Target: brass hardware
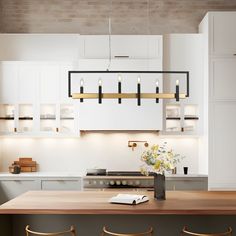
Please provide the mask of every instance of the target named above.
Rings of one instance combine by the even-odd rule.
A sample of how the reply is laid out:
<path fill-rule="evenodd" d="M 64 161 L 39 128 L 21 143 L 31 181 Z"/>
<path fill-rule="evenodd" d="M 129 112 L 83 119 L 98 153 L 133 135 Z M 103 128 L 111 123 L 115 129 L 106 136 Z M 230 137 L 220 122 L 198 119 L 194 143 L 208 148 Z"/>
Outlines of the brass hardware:
<path fill-rule="evenodd" d="M 15 132 L 17 132 L 17 128 L 15 126 L 14 131 Z"/>
<path fill-rule="evenodd" d="M 57 126 L 56 131 L 57 132 L 59 132 L 59 128 Z"/>
<path fill-rule="evenodd" d="M 107 230 L 105 226 L 103 228 L 102 236 L 108 235 L 113 236 L 152 236 L 153 234 L 153 228 L 151 227 L 148 231 L 140 233 L 132 233 L 124 234 L 111 232 Z"/>
<path fill-rule="evenodd" d="M 119 99 L 117 98 L 126 99 L 133 99 L 138 98 L 138 94 L 136 93 L 102 93 L 101 95 L 102 99 Z M 174 99 L 176 98 L 176 94 L 174 93 L 158 93 L 160 94 L 152 93 L 141 93 L 140 96 L 141 99 L 158 99 L 156 98 L 163 99 Z M 80 98 L 87 99 L 97 99 L 99 98 L 99 94 L 97 93 L 73 93 L 72 96 L 73 99 L 82 99 Z M 184 99 L 187 97 L 186 94 L 181 93 L 179 96 L 180 99 Z"/>
<path fill-rule="evenodd" d="M 232 236 L 232 232 L 233 232 L 231 227 L 229 227 L 227 232 L 221 233 L 211 233 L 213 234 L 205 233 L 196 233 L 188 231 L 187 227 L 185 226 L 182 231 L 181 234 L 181 236 L 187 235 L 198 236 Z"/>
<path fill-rule="evenodd" d="M 131 147 L 133 152 L 136 146 L 137 148 L 137 143 L 144 143 L 145 148 L 146 147 L 150 146 L 149 145 L 147 141 L 128 141 L 128 147 Z"/>
<path fill-rule="evenodd" d="M 49 236 L 58 236 L 62 235 L 60 236 L 67 235 L 76 236 L 75 226 L 74 228 L 74 226 L 71 226 L 70 230 L 64 231 L 64 232 L 48 233 L 43 233 L 32 231 L 29 229 L 30 227 L 28 224 L 25 229 L 26 233 L 26 236 L 34 235 Z"/>

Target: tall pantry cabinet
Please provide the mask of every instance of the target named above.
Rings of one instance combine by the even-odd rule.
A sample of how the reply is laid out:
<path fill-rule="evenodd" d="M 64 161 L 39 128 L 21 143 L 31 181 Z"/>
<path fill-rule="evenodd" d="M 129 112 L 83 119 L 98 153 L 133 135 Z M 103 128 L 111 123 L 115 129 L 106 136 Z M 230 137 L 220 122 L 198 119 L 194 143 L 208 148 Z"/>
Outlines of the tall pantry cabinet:
<path fill-rule="evenodd" d="M 235 25 L 236 19 L 236 12 L 209 12 L 200 24 L 200 33 L 203 34 L 205 51 L 204 68 L 205 73 L 204 78 L 206 91 L 204 91 L 206 104 L 206 110 L 208 110 L 208 116 L 206 116 L 205 129 L 208 137 L 205 141 L 205 146 L 209 148 L 208 152 L 209 156 L 209 189 L 236 189 L 236 170 L 235 172 L 236 160 L 235 144 L 236 124 L 235 125 L 236 117 L 236 29 Z"/>

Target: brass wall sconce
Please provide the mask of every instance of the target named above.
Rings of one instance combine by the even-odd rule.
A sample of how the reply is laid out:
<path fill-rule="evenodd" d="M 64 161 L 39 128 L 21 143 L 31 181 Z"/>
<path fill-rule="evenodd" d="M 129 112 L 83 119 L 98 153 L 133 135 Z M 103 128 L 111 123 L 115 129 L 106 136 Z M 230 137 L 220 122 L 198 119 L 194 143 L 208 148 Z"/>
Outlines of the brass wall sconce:
<path fill-rule="evenodd" d="M 138 143 L 144 143 L 145 148 L 146 147 L 150 146 L 149 145 L 147 141 L 137 141 L 133 140 L 135 141 L 128 141 L 128 147 L 131 147 L 133 152 L 136 146 L 137 148 Z"/>

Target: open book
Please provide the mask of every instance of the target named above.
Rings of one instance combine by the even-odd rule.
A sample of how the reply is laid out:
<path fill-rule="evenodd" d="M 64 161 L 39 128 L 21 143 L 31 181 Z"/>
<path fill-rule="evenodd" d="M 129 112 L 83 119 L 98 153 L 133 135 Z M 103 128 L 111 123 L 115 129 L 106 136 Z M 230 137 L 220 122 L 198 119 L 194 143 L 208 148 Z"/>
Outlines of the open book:
<path fill-rule="evenodd" d="M 126 194 L 117 194 L 117 195 L 111 198 L 109 202 L 111 203 L 115 203 L 126 204 L 135 205 L 145 202 L 146 202 L 150 199 L 147 196 L 143 195 Z"/>

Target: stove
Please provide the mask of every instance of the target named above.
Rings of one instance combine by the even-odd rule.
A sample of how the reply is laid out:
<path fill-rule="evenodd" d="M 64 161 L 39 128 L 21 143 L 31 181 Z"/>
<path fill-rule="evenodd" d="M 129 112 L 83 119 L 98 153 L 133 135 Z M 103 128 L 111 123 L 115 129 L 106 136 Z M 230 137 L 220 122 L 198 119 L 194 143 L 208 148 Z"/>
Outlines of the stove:
<path fill-rule="evenodd" d="M 131 189 L 135 190 L 140 189 L 148 189 L 153 188 L 154 181 L 153 178 L 153 173 L 149 176 L 144 176 L 141 172 L 137 171 L 107 171 L 104 175 L 98 174 L 98 175 L 87 173 L 87 175 L 83 178 L 83 182 L 84 190 L 89 190 L 98 189 L 102 190 L 117 189 L 122 189 L 126 190 L 127 189 L 131 190 Z"/>

